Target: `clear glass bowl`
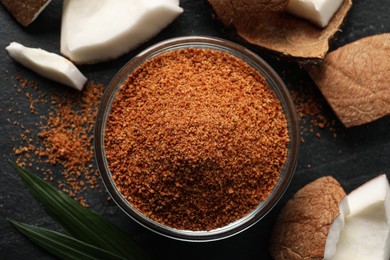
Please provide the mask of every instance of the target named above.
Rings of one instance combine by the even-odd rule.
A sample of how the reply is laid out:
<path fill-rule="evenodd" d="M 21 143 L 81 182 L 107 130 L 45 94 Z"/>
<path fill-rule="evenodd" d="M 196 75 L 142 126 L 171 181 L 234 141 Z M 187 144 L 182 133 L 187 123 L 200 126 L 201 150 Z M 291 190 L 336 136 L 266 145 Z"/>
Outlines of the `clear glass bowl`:
<path fill-rule="evenodd" d="M 239 45 L 229 41 L 217 38 L 197 36 L 191 36 L 187 37 L 179 37 L 164 41 L 154 45 L 141 52 L 132 59 L 116 74 L 108 86 L 104 93 L 98 113 L 95 129 L 95 153 L 98 167 L 104 183 L 111 197 L 123 211 L 136 221 L 145 227 L 159 234 L 175 239 L 189 241 L 211 241 L 226 238 L 236 234 L 250 227 L 260 220 L 275 206 L 286 190 L 293 176 L 296 167 L 299 149 L 299 140 L 298 121 L 293 102 L 291 97 L 284 83 L 273 69 L 262 59 L 254 53 L 247 49 Z M 210 49 L 225 52 L 243 60 L 259 72 L 267 81 L 270 87 L 279 99 L 283 108 L 286 117 L 289 137 L 287 159 L 278 181 L 269 196 L 256 207 L 252 212 L 238 220 L 223 227 L 208 231 L 200 231 L 180 230 L 161 224 L 146 217 L 132 207 L 130 203 L 125 199 L 117 189 L 111 175 L 105 155 L 104 142 L 105 125 L 109 114 L 113 100 L 120 87 L 132 72 L 147 60 L 164 53 L 175 50 L 187 48 L 195 48 Z"/>

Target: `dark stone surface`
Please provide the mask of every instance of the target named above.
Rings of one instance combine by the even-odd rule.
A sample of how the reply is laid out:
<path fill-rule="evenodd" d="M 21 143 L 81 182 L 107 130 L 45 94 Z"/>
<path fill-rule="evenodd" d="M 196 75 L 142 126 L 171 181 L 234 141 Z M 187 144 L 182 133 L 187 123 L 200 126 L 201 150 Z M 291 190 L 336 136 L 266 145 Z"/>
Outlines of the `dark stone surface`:
<path fill-rule="evenodd" d="M 283 198 L 267 217 L 248 230 L 233 237 L 221 241 L 205 243 L 191 243 L 177 241 L 154 234 L 135 223 L 119 210 L 113 202 L 106 200 L 107 194 L 88 190 L 86 194 L 92 208 L 106 217 L 131 235 L 143 245 L 158 259 L 270 259 L 268 252 L 268 243 L 274 220 L 284 203 L 302 186 L 321 176 L 331 175 L 338 179 L 345 189 L 348 192 L 381 173 L 386 173 L 390 178 L 390 117 L 386 117 L 370 124 L 349 129 L 344 128 L 339 122 L 305 72 L 293 63 L 282 61 L 266 53 L 259 52 L 256 47 L 245 45 L 249 48 L 256 51 L 266 59 L 284 79 L 290 90 L 295 90 L 302 86 L 313 89 L 313 96 L 324 103 L 323 114 L 328 120 L 336 120 L 335 127 L 338 138 L 333 138 L 331 132 L 326 129 L 319 129 L 320 139 L 307 132 L 303 134 L 305 141 L 301 145 L 298 165 L 294 179 Z M 54 93 L 61 93 L 65 87 L 44 79 L 17 64 L 9 58 L 4 48 L 13 40 L 28 46 L 39 47 L 59 54 L 61 1 L 53 1 L 50 5 L 32 25 L 26 28 L 21 27 L 0 4 L 0 154 L 0 259 L 48 259 L 52 257 L 31 243 L 12 228 L 7 219 L 12 219 L 53 229 L 61 230 L 35 200 L 13 171 L 6 159 L 16 160 L 11 149 L 20 142 L 19 137 L 22 132 L 21 128 L 12 124 L 15 119 L 36 133 L 35 123 L 39 121 L 39 117 L 31 114 L 27 98 L 17 92 L 18 81 L 14 78 L 18 75 L 30 80 L 38 80 L 41 90 L 49 96 Z M 181 4 L 185 10 L 183 14 L 156 37 L 141 46 L 134 51 L 113 61 L 91 66 L 80 66 L 80 70 L 90 79 L 107 85 L 116 72 L 137 52 L 154 43 L 171 37 L 189 35 L 207 35 L 220 37 L 245 44 L 216 20 L 208 3 L 204 0 L 195 1 L 183 0 Z M 360 0 L 355 2 L 341 31 L 331 44 L 333 49 L 362 37 L 390 31 L 389 0 Z M 48 106 L 41 106 L 39 113 L 44 115 Z M 309 125 L 308 119 L 303 119 L 300 124 Z"/>

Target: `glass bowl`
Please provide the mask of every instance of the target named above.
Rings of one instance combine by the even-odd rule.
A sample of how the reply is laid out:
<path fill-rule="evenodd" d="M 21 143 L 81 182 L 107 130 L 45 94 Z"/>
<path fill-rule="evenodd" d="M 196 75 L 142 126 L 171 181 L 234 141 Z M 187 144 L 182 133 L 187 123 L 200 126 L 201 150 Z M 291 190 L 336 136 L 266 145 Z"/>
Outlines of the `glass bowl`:
<path fill-rule="evenodd" d="M 128 62 L 114 77 L 108 86 L 104 93 L 98 113 L 95 129 L 95 152 L 98 168 L 103 181 L 110 195 L 120 208 L 133 219 L 145 227 L 159 234 L 175 239 L 187 241 L 211 241 L 226 238 L 236 234 L 250 227 L 263 218 L 275 206 L 286 190 L 293 176 L 296 167 L 299 149 L 299 139 L 298 122 L 297 117 L 292 99 L 284 83 L 273 69 L 261 58 L 249 50 L 239 45 L 229 41 L 217 38 L 197 36 L 190 36 L 175 38 L 163 41 L 148 48 L 137 55 Z M 161 54 L 171 51 L 186 48 L 208 49 L 226 52 L 242 60 L 258 71 L 267 81 L 269 87 L 273 90 L 280 102 L 286 116 L 289 139 L 286 161 L 275 186 L 267 198 L 263 201 L 250 213 L 238 220 L 223 227 L 207 231 L 201 231 L 181 230 L 170 227 L 157 222 L 145 216 L 134 208 L 118 190 L 112 177 L 105 154 L 104 143 L 104 138 L 106 122 L 111 109 L 111 105 L 117 92 L 128 77 L 133 71 L 146 61 Z"/>

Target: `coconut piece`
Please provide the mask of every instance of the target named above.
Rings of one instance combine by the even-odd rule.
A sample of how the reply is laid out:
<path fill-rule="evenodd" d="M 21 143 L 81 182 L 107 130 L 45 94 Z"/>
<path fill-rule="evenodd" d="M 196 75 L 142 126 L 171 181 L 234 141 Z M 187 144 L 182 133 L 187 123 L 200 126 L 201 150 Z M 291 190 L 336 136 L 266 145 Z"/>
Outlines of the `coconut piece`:
<path fill-rule="evenodd" d="M 352 0 L 344 0 L 342 5 L 329 23 L 328 26 L 322 29 L 306 20 L 295 17 L 285 12 L 270 12 L 254 13 L 249 10 L 251 6 L 247 5 L 248 9 L 232 10 L 230 5 L 223 5 L 221 0 L 209 0 L 215 12 L 221 21 L 227 26 L 233 26 L 241 37 L 248 42 L 252 44 L 290 58 L 302 64 L 311 63 L 318 63 L 323 59 L 329 48 L 329 42 L 340 28 L 352 4 Z"/>
<path fill-rule="evenodd" d="M 346 198 L 346 204 L 340 205 L 340 215 L 337 219 L 345 219 L 338 222 L 344 222 L 341 226 L 335 221 L 331 228 L 326 242 L 325 253 L 325 259 L 339 260 L 358 259 L 377 259 L 386 260 L 390 259 L 390 187 L 386 175 L 383 174 L 364 184 L 357 189 L 351 192 Z M 343 212 L 343 208 L 348 208 L 348 210 Z"/>
<path fill-rule="evenodd" d="M 282 209 L 276 221 L 272 234 L 270 245 L 270 251 L 275 260 L 290 259 L 322 259 L 324 255 L 324 251 L 326 239 L 329 229 L 334 220 L 339 214 L 339 203 L 346 194 L 338 182 L 333 177 L 327 176 L 318 179 L 308 184 L 298 191 L 293 197 Z"/>
<path fill-rule="evenodd" d="M 306 19 L 310 21 L 316 25 L 322 28 L 326 27 L 331 19 L 340 7 L 344 0 L 290 0 L 288 5 L 286 11 L 298 17 Z"/>
<path fill-rule="evenodd" d="M 308 72 L 325 97 L 337 116 L 346 127 L 351 127 L 371 122 L 390 113 L 390 90 L 389 86 L 390 78 L 390 33 L 367 37 L 346 45 L 328 54 L 321 65 L 309 67 Z"/>
<path fill-rule="evenodd" d="M 26 47 L 16 42 L 12 42 L 6 49 L 9 55 L 16 61 L 40 75 L 52 80 L 59 82 L 63 84 L 74 88 L 81 91 L 87 79 L 77 68 L 73 63 L 61 56 L 41 49 L 33 48 Z"/>
<path fill-rule="evenodd" d="M 28 0 L 30 1 L 22 0 L 0 0 L 0 1 L 5 7 L 14 17 L 21 25 L 26 26 L 27 26 L 32 23 L 47 6 L 51 1 L 52 0 Z"/>
<path fill-rule="evenodd" d="M 175 0 L 156 0 L 150 1 L 128 0 L 119 0 L 115 1 L 107 0 L 64 0 L 61 34 L 61 53 L 74 62 L 80 64 L 88 64 L 100 62 L 116 58 L 128 52 L 155 35 L 175 19 L 183 10 L 178 6 L 179 1 Z"/>
<path fill-rule="evenodd" d="M 345 224 L 345 216 L 350 214 L 350 210 L 347 197 L 346 195 L 341 201 L 339 205 L 339 215 L 336 217 L 329 230 L 326 240 L 324 252 L 324 259 L 329 259 L 336 254 L 337 246 L 341 232 L 344 228 Z"/>

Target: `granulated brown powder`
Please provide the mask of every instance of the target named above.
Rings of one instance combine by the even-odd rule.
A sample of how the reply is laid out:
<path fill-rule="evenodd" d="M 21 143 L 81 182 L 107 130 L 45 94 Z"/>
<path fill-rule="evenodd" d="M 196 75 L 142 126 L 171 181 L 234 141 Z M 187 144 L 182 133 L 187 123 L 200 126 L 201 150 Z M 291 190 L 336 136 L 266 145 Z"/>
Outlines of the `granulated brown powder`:
<path fill-rule="evenodd" d="M 28 81 L 19 77 L 16 79 L 20 82 L 22 89 L 18 90 L 19 94 L 23 90 L 30 104 L 31 113 L 36 113 L 34 104 L 50 102 L 49 114 L 41 115 L 41 121 L 38 127 L 37 135 L 32 136 L 30 129 L 25 129 L 25 131 L 21 136 L 23 143 L 14 147 L 14 152 L 17 156 L 17 163 L 21 166 L 26 167 L 31 167 L 35 164 L 35 170 L 44 174 L 44 178 L 49 181 L 57 181 L 58 187 L 75 199 L 79 200 L 84 205 L 88 205 L 81 193 L 88 188 L 96 188 L 98 185 L 97 181 L 98 175 L 96 168 L 93 164 L 94 154 L 93 150 L 92 135 L 97 112 L 103 90 L 103 85 L 89 82 L 82 92 L 71 92 L 59 95 L 53 95 L 50 100 L 40 93 L 38 98 L 33 98 L 34 95 L 29 92 L 39 93 L 37 83 Z M 45 165 L 60 165 L 59 171 L 63 178 L 60 178 L 53 173 L 51 168 Z M 32 88 L 29 90 L 25 89 L 28 87 Z"/>
<path fill-rule="evenodd" d="M 105 132 L 105 151 L 112 175 L 118 189 L 135 208 L 148 217 L 163 224 L 179 229 L 196 230 L 209 230 L 224 226 L 246 215 L 268 196 L 277 181 L 281 170 L 286 160 L 288 136 L 286 119 L 279 101 L 260 74 L 241 60 L 225 53 L 209 50 L 188 49 L 175 51 L 158 56 L 145 63 L 131 75 L 118 93 L 112 105 Z"/>
<path fill-rule="evenodd" d="M 312 90 L 307 86 L 303 86 L 297 91 L 291 91 L 291 95 L 295 105 L 298 115 L 300 119 L 300 128 L 301 142 L 304 142 L 304 136 L 309 134 L 313 134 L 319 138 L 321 137 L 320 130 L 327 129 L 332 135 L 335 140 L 337 136 L 335 125 L 336 119 L 330 120 L 325 116 L 323 111 L 325 105 L 325 101 L 314 97 L 315 96 Z"/>

